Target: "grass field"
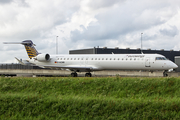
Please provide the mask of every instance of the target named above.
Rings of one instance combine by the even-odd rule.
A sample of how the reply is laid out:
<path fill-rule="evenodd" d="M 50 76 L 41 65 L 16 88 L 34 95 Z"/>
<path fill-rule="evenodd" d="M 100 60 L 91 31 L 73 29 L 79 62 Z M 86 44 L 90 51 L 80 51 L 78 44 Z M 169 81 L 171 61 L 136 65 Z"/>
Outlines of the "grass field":
<path fill-rule="evenodd" d="M 20 77 L 14 78 L 10 78 L 0 77 L 0 119 L 24 119 L 42 120 L 47 119 L 96 119 L 108 119 L 112 120 L 123 119 L 156 119 L 180 119 L 180 78 L 162 78 L 128 77 L 121 77 L 118 76 L 114 77 L 97 78 L 95 77 L 89 78 L 76 78 L 68 77 L 64 78 L 60 77 L 56 77 L 48 78 L 50 77 L 28 78 Z"/>

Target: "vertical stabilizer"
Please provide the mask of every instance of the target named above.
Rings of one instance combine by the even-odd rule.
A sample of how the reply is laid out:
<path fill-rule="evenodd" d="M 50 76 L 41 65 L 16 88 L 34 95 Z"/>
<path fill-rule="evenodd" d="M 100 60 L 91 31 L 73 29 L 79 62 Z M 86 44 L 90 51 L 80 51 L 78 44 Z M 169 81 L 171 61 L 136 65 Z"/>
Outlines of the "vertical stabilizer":
<path fill-rule="evenodd" d="M 18 42 L 4 42 L 4 44 L 20 44 L 24 45 L 26 50 L 29 57 L 30 58 L 37 56 L 39 54 L 35 48 L 34 46 L 36 45 L 34 44 L 33 43 L 31 40 L 24 40 L 26 41 Z"/>
<path fill-rule="evenodd" d="M 30 58 L 37 56 L 39 54 L 35 48 L 34 46 L 36 45 L 34 44 L 33 43 L 31 40 L 26 40 L 22 42 L 23 43 L 20 43 L 24 45 L 26 50 L 29 57 Z"/>

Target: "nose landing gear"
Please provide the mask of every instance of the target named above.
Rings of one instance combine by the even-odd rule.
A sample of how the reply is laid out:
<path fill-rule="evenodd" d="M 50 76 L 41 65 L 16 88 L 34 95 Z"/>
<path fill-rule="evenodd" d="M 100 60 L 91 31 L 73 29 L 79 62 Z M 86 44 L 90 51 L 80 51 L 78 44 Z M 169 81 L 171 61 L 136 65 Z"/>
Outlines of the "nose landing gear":
<path fill-rule="evenodd" d="M 168 76 L 167 72 L 169 71 L 165 70 L 163 73 L 163 77 L 167 77 Z"/>

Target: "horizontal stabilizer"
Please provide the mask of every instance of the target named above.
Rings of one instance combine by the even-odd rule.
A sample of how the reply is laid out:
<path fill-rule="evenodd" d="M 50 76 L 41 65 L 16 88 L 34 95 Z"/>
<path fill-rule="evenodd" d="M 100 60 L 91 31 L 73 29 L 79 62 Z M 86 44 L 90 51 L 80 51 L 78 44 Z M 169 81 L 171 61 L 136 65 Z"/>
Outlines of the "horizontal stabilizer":
<path fill-rule="evenodd" d="M 21 44 L 23 42 L 3 42 L 3 44 Z"/>
<path fill-rule="evenodd" d="M 33 44 L 35 47 L 35 43 L 34 45 L 31 40 L 25 40 L 27 41 L 17 42 L 2 42 L 5 44 L 16 44 L 29 45 Z"/>

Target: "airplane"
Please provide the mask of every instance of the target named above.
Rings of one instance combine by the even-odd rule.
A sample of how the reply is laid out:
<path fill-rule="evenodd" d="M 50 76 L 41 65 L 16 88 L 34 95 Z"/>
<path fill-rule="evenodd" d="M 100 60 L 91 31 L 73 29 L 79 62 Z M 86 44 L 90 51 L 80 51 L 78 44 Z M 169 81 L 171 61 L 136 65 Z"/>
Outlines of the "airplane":
<path fill-rule="evenodd" d="M 29 57 L 26 61 L 32 64 L 43 68 L 47 68 L 64 70 L 68 70 L 72 71 L 71 75 L 72 77 L 76 77 L 78 76 L 77 72 L 86 72 L 85 76 L 87 77 L 91 77 L 92 76 L 91 72 L 93 71 L 110 70 L 146 70 L 150 71 L 163 70 L 163 75 L 166 76 L 168 71 L 172 71 L 178 67 L 176 64 L 169 60 L 164 56 L 159 54 L 107 54 L 73 54 L 69 55 L 69 54 L 65 55 L 63 54 L 55 55 L 51 55 L 47 53 L 46 54 L 40 53 L 36 50 L 35 45 L 31 40 L 25 40 L 21 42 L 4 42 L 4 44 L 20 44 L 24 45 L 26 50 Z M 21 62 L 20 62 L 23 66 L 25 64 Z M 21 61 L 17 59 L 16 57 L 17 61 Z"/>

